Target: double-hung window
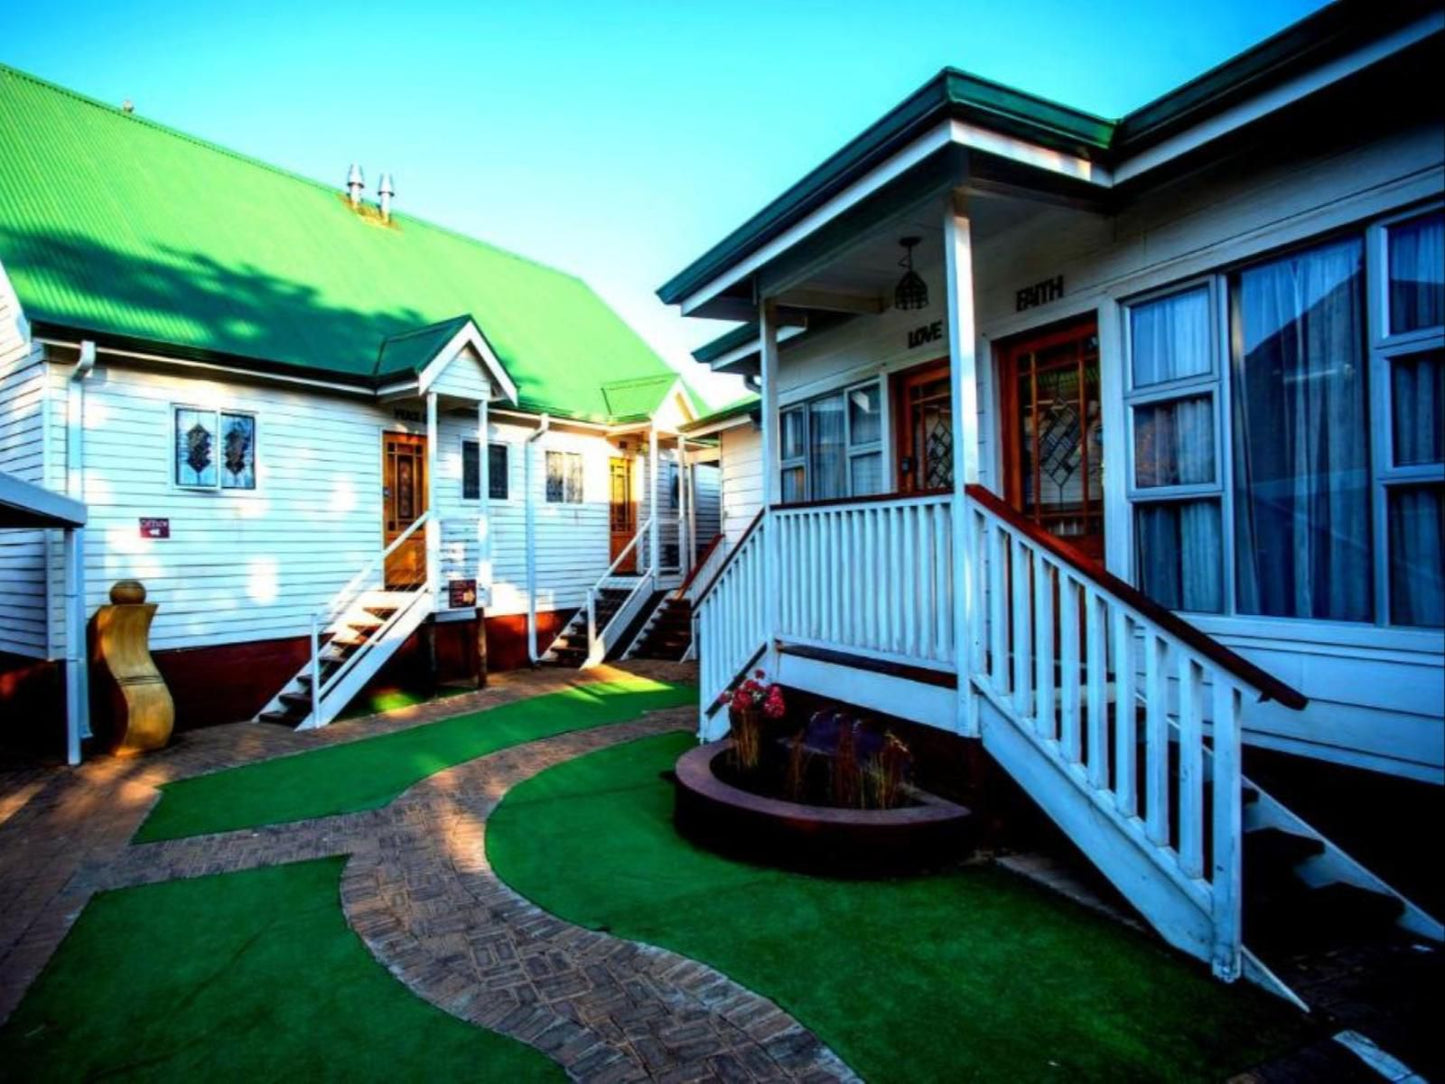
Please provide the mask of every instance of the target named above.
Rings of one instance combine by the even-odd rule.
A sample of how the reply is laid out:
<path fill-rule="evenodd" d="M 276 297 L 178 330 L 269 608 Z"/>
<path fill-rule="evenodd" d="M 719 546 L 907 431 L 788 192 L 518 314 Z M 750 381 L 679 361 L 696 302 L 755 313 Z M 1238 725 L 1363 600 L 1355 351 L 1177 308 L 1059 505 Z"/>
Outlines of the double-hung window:
<path fill-rule="evenodd" d="M 1445 212 L 1414 212 L 1257 261 L 1233 271 L 1131 303 L 1126 309 L 1128 418 L 1136 574 L 1143 590 L 1171 609 L 1255 616 L 1434 627 L 1445 625 L 1445 268 Z"/>
<path fill-rule="evenodd" d="M 488 495 L 491 500 L 507 501 L 509 489 L 507 445 L 503 443 L 488 443 Z M 478 500 L 480 495 L 480 466 L 479 441 L 465 440 L 462 446 L 462 499 L 467 500 Z"/>
<path fill-rule="evenodd" d="M 1441 543 L 1445 530 L 1445 210 L 1381 224 L 1371 238 L 1378 264 L 1385 268 L 1375 294 L 1371 379 L 1383 390 L 1375 396 L 1375 453 L 1381 465 L 1374 494 L 1375 514 L 1382 527 L 1376 541 L 1387 557 L 1377 584 L 1393 625 L 1445 626 L 1445 549 Z"/>
<path fill-rule="evenodd" d="M 881 381 L 876 379 L 793 406 L 781 413 L 781 495 L 784 503 L 867 496 L 882 492 L 884 483 L 883 454 L 883 398 Z"/>
<path fill-rule="evenodd" d="M 1131 450 L 1130 495 L 1134 503 L 1135 543 L 1141 586 L 1150 595 L 1170 609 L 1217 613 L 1223 606 L 1222 485 L 1219 450 L 1219 375 L 1214 287 L 1206 282 L 1134 304 L 1129 310 L 1128 420 Z"/>
<path fill-rule="evenodd" d="M 579 504 L 583 502 L 583 466 L 581 453 L 558 451 L 547 451 L 545 459 L 546 467 L 546 502 L 551 503 L 574 503 Z"/>

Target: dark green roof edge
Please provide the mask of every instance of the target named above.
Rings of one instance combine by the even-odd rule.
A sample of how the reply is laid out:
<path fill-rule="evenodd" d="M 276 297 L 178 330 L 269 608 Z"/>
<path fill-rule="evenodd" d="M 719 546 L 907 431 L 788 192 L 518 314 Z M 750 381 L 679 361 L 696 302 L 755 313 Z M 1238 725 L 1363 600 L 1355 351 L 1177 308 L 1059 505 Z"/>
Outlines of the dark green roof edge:
<path fill-rule="evenodd" d="M 853 181 L 855 177 L 885 159 L 929 127 L 947 117 L 959 117 L 1027 138 L 1051 148 L 1096 158 L 1107 148 L 1113 126 L 1105 119 L 951 68 L 942 70 L 908 98 L 809 173 L 656 292 L 666 304 L 676 303 L 740 256 L 777 235 L 800 216 Z"/>
<path fill-rule="evenodd" d="M 756 412 L 760 409 L 761 399 L 757 394 L 752 393 L 704 415 L 681 427 L 683 431 L 688 432 L 727 420 Z"/>
<path fill-rule="evenodd" d="M 1438 0 L 1338 0 L 1114 122 L 948 67 L 659 288 L 656 293 L 665 304 L 675 304 L 780 233 L 944 117 L 958 117 L 1057 150 L 1110 164 L 1124 153 L 1133 154 L 1237 103 L 1241 98 L 1261 93 L 1304 71 L 1438 8 Z"/>
<path fill-rule="evenodd" d="M 692 357 L 700 363 L 709 364 L 718 358 L 740 347 L 757 342 L 760 332 L 758 322 L 749 322 L 727 332 L 692 351 Z"/>

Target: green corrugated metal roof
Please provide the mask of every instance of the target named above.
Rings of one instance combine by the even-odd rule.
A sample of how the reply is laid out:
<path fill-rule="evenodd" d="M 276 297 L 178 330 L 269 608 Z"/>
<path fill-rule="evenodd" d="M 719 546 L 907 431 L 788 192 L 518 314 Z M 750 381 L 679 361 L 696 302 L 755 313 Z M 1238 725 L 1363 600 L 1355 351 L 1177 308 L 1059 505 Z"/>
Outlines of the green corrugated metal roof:
<path fill-rule="evenodd" d="M 621 419 L 626 418 L 645 417 L 654 410 L 666 394 L 677 382 L 678 378 L 676 374 L 609 382 L 602 386 L 609 413 L 613 417 Z"/>
<path fill-rule="evenodd" d="M 341 380 L 371 381 L 385 340 L 470 313 L 518 386 L 520 403 L 528 409 L 593 420 L 610 420 L 603 381 L 677 376 L 582 280 L 402 213 L 386 226 L 374 210 L 358 215 L 339 191 L 96 102 L 0 65 L 0 258 L 31 322 L 224 359 L 238 366 L 285 366 Z"/>
<path fill-rule="evenodd" d="M 467 316 L 460 316 L 416 330 L 388 337 L 383 342 L 379 352 L 374 371 L 375 376 L 380 377 L 406 373 L 420 373 L 437 355 L 472 319 Z"/>

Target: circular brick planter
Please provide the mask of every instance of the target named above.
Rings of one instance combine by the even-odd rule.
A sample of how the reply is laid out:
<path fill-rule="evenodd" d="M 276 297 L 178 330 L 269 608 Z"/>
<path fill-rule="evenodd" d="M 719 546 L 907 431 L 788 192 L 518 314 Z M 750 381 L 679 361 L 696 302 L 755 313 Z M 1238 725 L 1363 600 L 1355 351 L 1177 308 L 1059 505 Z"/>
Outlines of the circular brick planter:
<path fill-rule="evenodd" d="M 967 808 L 919 790 L 910 795 L 919 804 L 890 810 L 867 810 L 806 805 L 753 794 L 722 781 L 713 771 L 714 762 L 731 748 L 731 741 L 725 740 L 691 749 L 675 765 L 675 824 L 692 841 L 729 856 L 804 871 L 867 877 L 911 872 L 952 863 L 966 856 L 972 847 L 971 812 Z"/>

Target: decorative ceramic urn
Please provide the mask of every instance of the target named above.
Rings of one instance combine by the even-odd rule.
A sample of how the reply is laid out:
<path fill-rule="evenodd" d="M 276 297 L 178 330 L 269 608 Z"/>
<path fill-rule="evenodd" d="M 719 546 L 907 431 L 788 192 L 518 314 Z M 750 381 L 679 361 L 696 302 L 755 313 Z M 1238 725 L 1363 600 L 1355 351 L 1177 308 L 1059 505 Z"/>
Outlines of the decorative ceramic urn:
<path fill-rule="evenodd" d="M 110 722 L 103 736 L 116 755 L 131 755 L 163 748 L 168 742 L 174 726 L 174 703 L 166 685 L 149 652 L 149 631 L 158 606 L 145 603 L 146 588 L 136 580 L 121 580 L 110 591 L 111 605 L 100 607 L 95 618 L 96 645 L 99 662 L 112 684 Z"/>

